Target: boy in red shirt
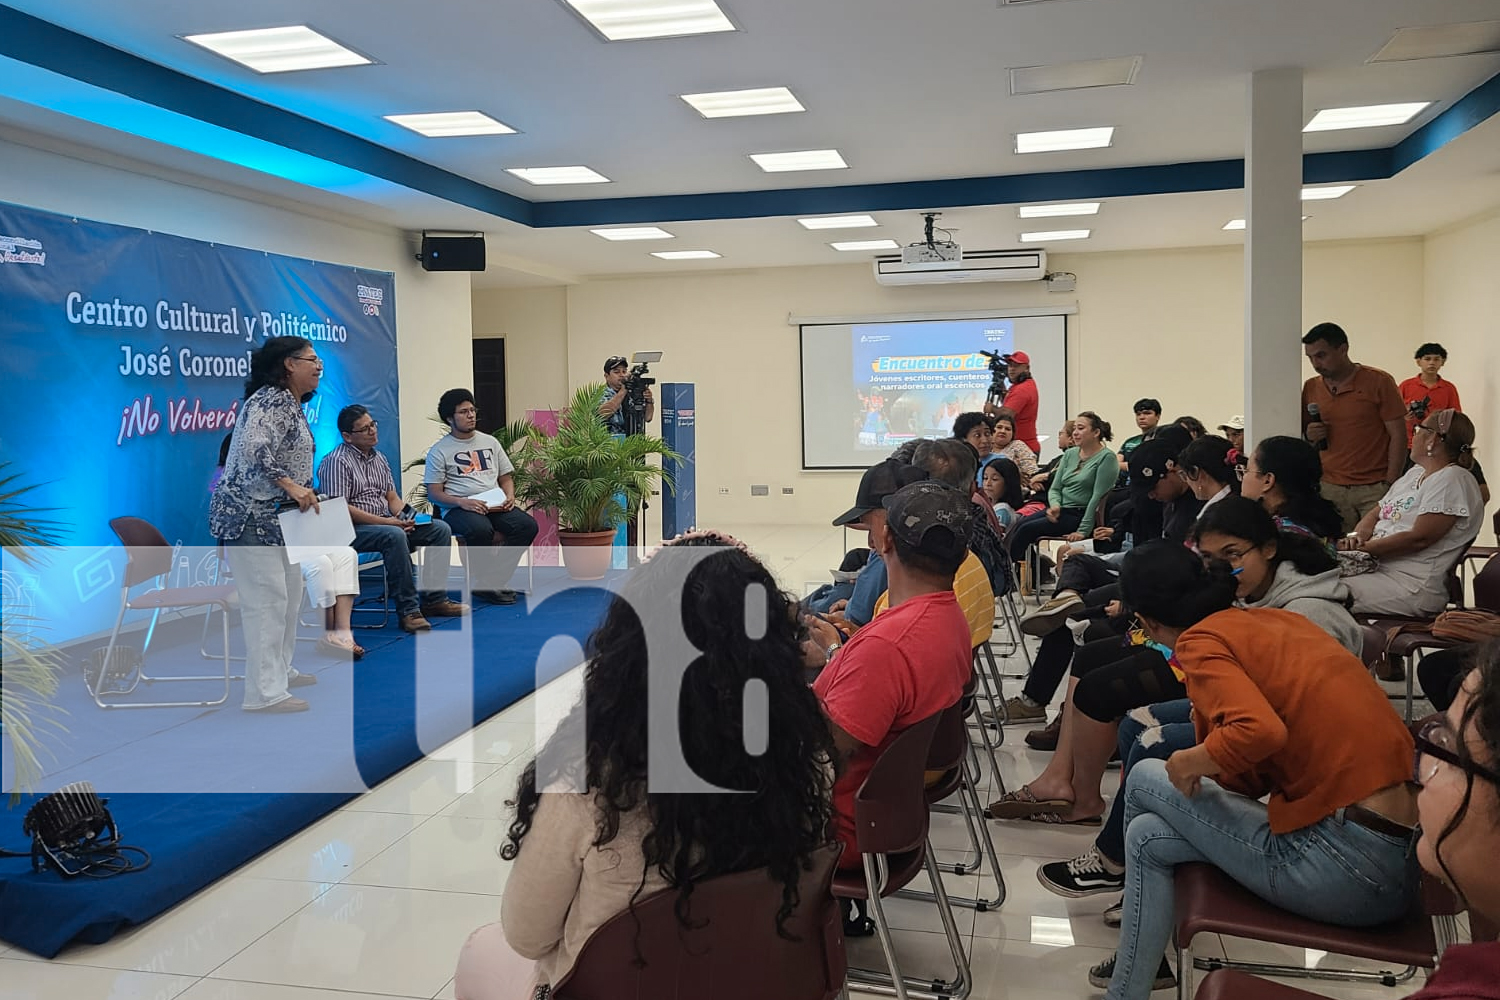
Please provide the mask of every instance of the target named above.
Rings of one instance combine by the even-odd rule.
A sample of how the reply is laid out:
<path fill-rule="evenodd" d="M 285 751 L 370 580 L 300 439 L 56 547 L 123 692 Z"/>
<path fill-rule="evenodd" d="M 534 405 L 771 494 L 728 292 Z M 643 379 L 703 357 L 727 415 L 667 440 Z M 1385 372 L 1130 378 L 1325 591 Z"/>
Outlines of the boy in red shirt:
<path fill-rule="evenodd" d="M 1415 426 L 1423 420 L 1427 413 L 1447 409 L 1462 410 L 1456 387 L 1438 374 L 1447 361 L 1447 352 L 1440 343 L 1426 343 L 1417 348 L 1414 356 L 1420 373 L 1402 382 L 1398 389 L 1407 408 L 1406 421 L 1407 440 L 1409 448 Z"/>
<path fill-rule="evenodd" d="M 879 756 L 901 731 L 957 703 L 972 670 L 969 627 L 952 589 L 955 575 L 968 553 L 967 540 L 972 507 L 966 494 L 938 482 L 924 481 L 908 485 L 884 499 L 885 523 L 871 531 L 870 546 L 882 555 L 888 571 L 890 610 L 878 616 L 835 652 L 813 686 L 828 717 L 842 765 L 833 797 L 837 835 L 844 849 L 840 867 L 857 869 L 861 864 L 854 831 L 854 797 Z"/>

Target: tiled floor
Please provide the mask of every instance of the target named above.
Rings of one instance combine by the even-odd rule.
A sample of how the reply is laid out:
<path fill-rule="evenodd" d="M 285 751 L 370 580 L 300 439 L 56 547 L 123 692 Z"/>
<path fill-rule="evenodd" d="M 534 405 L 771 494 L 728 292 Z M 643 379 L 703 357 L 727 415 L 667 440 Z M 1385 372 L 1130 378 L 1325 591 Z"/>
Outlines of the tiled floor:
<path fill-rule="evenodd" d="M 452 964 L 470 930 L 497 917 L 508 867 L 497 855 L 508 798 L 533 745 L 535 719 L 557 711 L 551 689 L 519 703 L 147 925 L 99 946 L 74 947 L 49 963 L 0 945 L 0 1000 L 360 1000 L 375 997 L 452 998 Z M 1086 981 L 1087 968 L 1110 955 L 1117 934 L 1099 919 L 1111 896 L 1069 901 L 1041 889 L 1034 875 L 1039 863 L 1074 856 L 1089 845 L 1093 831 L 991 822 L 1009 897 L 998 912 L 955 911 L 968 945 L 977 998 L 1082 998 L 1098 994 Z M 818 527 L 754 526 L 735 531 L 774 569 L 786 589 L 799 594 L 828 580 L 844 549 L 840 531 Z M 908 975 L 949 977 L 953 971 L 934 905 L 897 899 L 889 904 L 899 954 Z M 1197 954 L 1266 959 L 1301 966 L 1320 962 L 1322 955 L 1234 940 L 1199 940 Z M 1024 748 L 1019 731 L 1010 731 L 997 754 L 1007 787 L 1015 787 L 1042 770 L 1046 756 Z M 959 817 L 936 815 L 932 835 L 941 860 L 967 842 Z M 1313 983 L 1315 991 L 1338 997 L 1396 998 L 1412 990 Z M 879 947 L 868 939 L 850 942 L 850 964 L 881 968 Z M 946 877 L 950 892 L 972 895 L 976 882 L 993 889 L 989 876 Z M 850 533 L 849 545 L 863 545 L 863 538 Z"/>

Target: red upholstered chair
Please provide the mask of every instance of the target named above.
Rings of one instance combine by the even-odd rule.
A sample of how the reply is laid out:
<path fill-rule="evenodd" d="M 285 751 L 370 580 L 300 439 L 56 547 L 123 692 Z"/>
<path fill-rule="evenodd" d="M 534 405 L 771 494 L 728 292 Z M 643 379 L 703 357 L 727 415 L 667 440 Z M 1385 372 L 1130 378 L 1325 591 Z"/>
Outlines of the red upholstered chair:
<path fill-rule="evenodd" d="M 1490 546 L 1472 545 L 1460 562 L 1458 572 L 1461 582 L 1466 576 L 1469 562 L 1486 562 L 1496 555 L 1500 553 L 1500 546 Z M 1492 517 L 1492 529 L 1500 540 L 1500 508 L 1497 508 Z"/>
<path fill-rule="evenodd" d="M 1302 918 L 1265 902 L 1212 865 L 1192 862 L 1175 870 L 1175 905 L 1179 998 L 1191 997 L 1192 970 L 1225 968 L 1285 977 L 1379 982 L 1389 986 L 1412 979 L 1418 968 L 1433 969 L 1441 949 L 1433 920 L 1443 923 L 1445 941 L 1454 940 L 1453 917 L 1458 911 L 1457 901 L 1441 884 L 1424 876 L 1422 889 L 1408 914 L 1391 924 L 1360 928 L 1346 928 Z M 1192 960 L 1190 949 L 1195 936 L 1202 933 L 1215 933 L 1404 966 L 1402 971 L 1329 970 L 1235 962 L 1217 959 Z"/>
<path fill-rule="evenodd" d="M 1196 994 L 1196 1000 L 1317 1000 L 1317 995 L 1296 988 L 1228 969 L 1219 969 L 1206 974 Z"/>
<path fill-rule="evenodd" d="M 690 902 L 690 928 L 684 929 L 676 916 L 677 889 L 665 889 L 650 896 L 605 923 L 586 941 L 572 970 L 551 992 L 554 1000 L 620 1000 L 624 998 L 683 1000 L 711 997 L 720 1000 L 830 1000 L 842 993 L 846 966 L 840 908 L 830 893 L 830 880 L 839 855 L 837 844 L 820 851 L 812 868 L 802 875 L 799 885 L 800 903 L 783 925 L 788 937 L 777 934 L 776 915 L 782 903 L 782 885 L 760 869 L 712 878 L 695 885 Z"/>
<path fill-rule="evenodd" d="M 964 1000 L 973 987 L 964 941 L 958 931 L 941 878 L 931 860 L 932 849 L 928 838 L 929 820 L 923 777 L 930 747 L 943 713 L 938 713 L 903 731 L 879 757 L 855 797 L 856 836 L 864 872 L 835 871 L 832 893 L 839 898 L 865 899 L 890 971 L 888 975 L 869 970 L 849 969 L 848 980 L 857 989 L 863 984 L 904 999 L 910 993 Z M 927 873 L 957 972 L 952 981 L 915 981 L 902 977 L 882 900 L 907 885 L 924 869 Z"/>
<path fill-rule="evenodd" d="M 85 681 L 92 699 L 102 708 L 209 707 L 223 704 L 228 698 L 230 675 L 228 612 L 236 591 L 232 585 L 197 587 L 164 587 L 168 574 L 171 570 L 173 550 L 159 530 L 144 519 L 121 516 L 108 522 L 126 550 L 127 558 L 120 595 L 120 607 L 106 647 L 92 657 L 85 670 Z M 223 637 L 222 674 L 155 677 L 144 672 L 144 659 L 162 610 L 203 607 L 220 608 Z M 141 683 L 201 682 L 222 681 L 222 691 L 216 700 L 125 702 L 113 700 L 131 695 Z M 151 620 L 139 654 L 120 646 L 118 642 L 126 611 L 151 610 Z M 156 586 L 131 598 L 130 591 L 139 585 L 154 580 Z"/>

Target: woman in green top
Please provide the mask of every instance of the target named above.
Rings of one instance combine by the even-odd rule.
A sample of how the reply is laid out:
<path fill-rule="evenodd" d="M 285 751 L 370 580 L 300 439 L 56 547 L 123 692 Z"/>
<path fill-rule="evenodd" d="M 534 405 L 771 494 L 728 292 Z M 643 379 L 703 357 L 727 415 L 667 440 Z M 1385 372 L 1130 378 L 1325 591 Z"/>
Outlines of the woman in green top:
<path fill-rule="evenodd" d="M 1007 534 L 1008 549 L 1014 561 L 1021 561 L 1030 545 L 1040 539 L 1063 538 L 1072 542 L 1092 537 L 1095 515 L 1101 502 L 1114 486 L 1118 475 L 1118 465 L 1114 455 L 1104 444 L 1113 438 L 1110 424 L 1092 411 L 1082 411 L 1074 422 L 1074 445 L 1064 453 L 1052 478 L 1048 491 L 1048 508 L 1024 518 L 1014 524 Z"/>

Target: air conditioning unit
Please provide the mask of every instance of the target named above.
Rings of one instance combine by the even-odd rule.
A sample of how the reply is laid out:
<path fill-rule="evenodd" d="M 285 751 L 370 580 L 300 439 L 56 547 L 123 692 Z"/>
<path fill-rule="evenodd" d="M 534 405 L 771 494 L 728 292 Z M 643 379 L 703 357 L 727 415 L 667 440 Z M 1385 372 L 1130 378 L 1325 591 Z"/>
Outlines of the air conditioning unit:
<path fill-rule="evenodd" d="M 888 286 L 1005 281 L 1041 280 L 1047 276 L 1046 252 L 1042 250 L 998 250 L 994 251 L 964 251 L 958 260 L 904 263 L 901 255 L 881 255 L 874 260 L 874 271 L 877 283 Z"/>

